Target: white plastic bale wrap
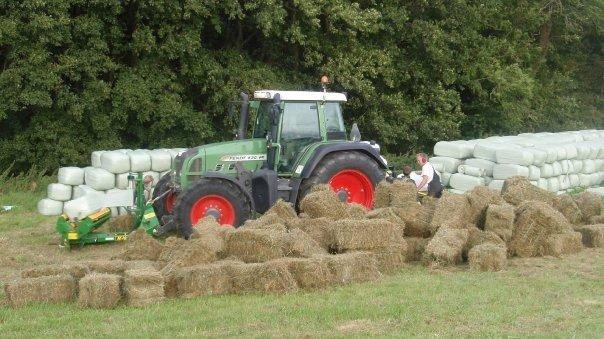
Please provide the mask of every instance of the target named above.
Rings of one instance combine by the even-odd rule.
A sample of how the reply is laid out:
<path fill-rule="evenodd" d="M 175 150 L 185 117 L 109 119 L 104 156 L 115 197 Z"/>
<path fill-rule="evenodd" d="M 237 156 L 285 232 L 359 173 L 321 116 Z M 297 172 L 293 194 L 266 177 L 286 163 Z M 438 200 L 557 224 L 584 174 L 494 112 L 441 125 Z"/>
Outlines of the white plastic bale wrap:
<path fill-rule="evenodd" d="M 458 171 L 459 173 L 471 176 L 480 177 L 487 177 L 486 170 L 484 169 L 463 164 L 458 167 Z"/>
<path fill-rule="evenodd" d="M 485 171 L 485 175 L 488 176 L 492 176 L 493 172 L 493 167 L 496 163 L 488 160 L 475 158 L 472 158 L 470 159 L 465 160 L 464 165 L 466 165 L 482 169 Z"/>
<path fill-rule="evenodd" d="M 531 165 L 529 166 L 528 167 L 529 171 L 529 175 L 528 176 L 529 180 L 535 181 L 539 180 L 541 176 L 541 172 L 538 166 Z"/>
<path fill-rule="evenodd" d="M 95 189 L 87 185 L 80 185 L 78 186 L 74 186 L 73 189 L 73 194 L 72 199 L 76 199 L 85 195 L 89 193 L 92 194 L 103 194 L 103 192 Z"/>
<path fill-rule="evenodd" d="M 434 154 L 437 156 L 441 156 L 454 158 L 461 159 L 472 157 L 474 146 L 473 144 L 463 140 L 458 141 L 440 141 L 435 144 L 434 149 Z"/>
<path fill-rule="evenodd" d="M 47 198 L 58 201 L 67 201 L 71 199 L 72 193 L 72 186 L 58 183 L 50 183 L 47 188 Z"/>
<path fill-rule="evenodd" d="M 461 164 L 461 160 L 449 157 L 433 157 L 429 159 L 429 162 L 433 164 L 442 164 L 442 171 L 440 172 L 456 173 L 457 171 L 458 166 Z"/>
<path fill-rule="evenodd" d="M 101 155 L 101 167 L 106 170 L 112 173 L 116 174 L 125 173 L 130 171 L 130 158 L 127 153 L 119 151 L 111 151 L 105 152 Z"/>
<path fill-rule="evenodd" d="M 115 187 L 115 175 L 108 171 L 104 169 L 100 168 L 95 168 L 85 171 L 85 181 L 87 185 L 96 190 L 102 191 L 110 189 Z"/>
<path fill-rule="evenodd" d="M 486 184 L 484 178 L 471 176 L 459 173 L 455 173 L 451 175 L 449 185 L 454 188 L 460 190 L 466 191 L 471 189 L 477 186 L 485 186 Z"/>
<path fill-rule="evenodd" d="M 543 164 L 540 168 L 540 176 L 543 178 L 548 178 L 554 176 L 553 171 L 553 166 L 550 164 Z"/>
<path fill-rule="evenodd" d="M 591 184 L 591 178 L 590 174 L 586 174 L 580 173 L 579 175 L 578 173 L 580 184 L 580 186 L 586 188 L 584 187 L 589 187 Z"/>
<path fill-rule="evenodd" d="M 496 156 L 496 150 L 502 149 L 506 147 L 506 145 L 498 143 L 488 142 L 480 142 L 475 145 L 474 150 L 474 157 L 491 161 L 495 162 L 497 161 Z"/>
<path fill-rule="evenodd" d="M 562 169 L 561 165 L 559 161 L 557 161 L 553 163 L 552 162 L 553 176 L 558 176 L 562 174 Z"/>
<path fill-rule="evenodd" d="M 579 143 L 575 144 L 575 146 L 577 150 L 577 155 L 576 160 L 583 160 L 589 158 L 590 152 L 590 146 L 584 142 Z"/>
<path fill-rule="evenodd" d="M 132 150 L 130 149 L 119 149 L 115 151 L 120 152 L 122 152 L 120 153 L 126 154 L 130 152 L 132 152 Z"/>
<path fill-rule="evenodd" d="M 596 172 L 596 163 L 591 159 L 585 159 L 587 160 L 583 160 L 582 173 L 586 174 L 590 174 Z"/>
<path fill-rule="evenodd" d="M 561 168 L 561 174 L 565 175 L 570 173 L 569 162 L 568 160 L 563 160 L 559 161 Z"/>
<path fill-rule="evenodd" d="M 602 197 L 604 197 L 604 187 L 597 187 L 593 188 L 588 188 L 587 191 L 590 192 L 600 195 Z"/>
<path fill-rule="evenodd" d="M 526 148 L 525 150 L 533 154 L 533 160 L 532 164 L 536 166 L 540 166 L 544 164 L 546 162 L 547 156 L 547 152 L 543 150 L 536 148 Z"/>
<path fill-rule="evenodd" d="M 558 178 L 559 177 L 552 177 L 547 179 L 548 182 L 547 183 L 548 191 L 554 192 L 558 192 L 560 189 L 560 184 Z"/>
<path fill-rule="evenodd" d="M 104 206 L 104 193 L 100 192 L 93 193 L 88 191 L 85 195 L 73 200 L 69 201 L 64 204 L 63 212 L 70 218 L 76 218 L 81 219 L 97 211 Z"/>
<path fill-rule="evenodd" d="M 452 174 L 447 172 L 441 172 L 440 179 L 441 177 L 441 182 L 443 186 L 449 186 L 450 180 L 450 178 Z"/>
<path fill-rule="evenodd" d="M 149 153 L 151 157 L 151 170 L 157 172 L 161 172 L 169 170 L 171 167 L 172 158 L 169 152 L 164 151 L 154 150 Z"/>
<path fill-rule="evenodd" d="M 579 187 L 581 184 L 578 174 L 572 174 L 568 176 L 570 182 L 571 188 Z"/>
<path fill-rule="evenodd" d="M 101 166 L 101 155 L 106 151 L 93 151 L 91 154 L 91 166 L 96 168 L 100 168 Z"/>
<path fill-rule="evenodd" d="M 568 160 L 577 158 L 578 154 L 577 148 L 572 144 L 567 144 L 562 146 L 565 148 L 566 154 L 566 158 L 564 159 Z"/>
<path fill-rule="evenodd" d="M 493 178 L 495 179 L 504 180 L 514 176 L 519 176 L 528 177 L 529 173 L 528 167 L 512 164 L 496 164 L 493 169 Z"/>
<path fill-rule="evenodd" d="M 542 189 L 547 190 L 548 190 L 548 183 L 547 179 L 541 178 L 538 181 L 538 182 L 537 186 Z"/>
<path fill-rule="evenodd" d="M 441 172 L 441 173 L 445 171 L 444 168 L 443 164 L 441 163 L 431 163 L 431 164 L 436 171 Z"/>
<path fill-rule="evenodd" d="M 492 179 L 488 185 L 489 188 L 497 190 L 501 190 L 505 181 L 506 180 L 502 180 L 494 179 L 493 181 Z"/>
<path fill-rule="evenodd" d="M 598 144 L 594 142 L 590 142 L 590 154 L 589 158 L 592 159 L 596 159 L 599 157 L 600 149 L 600 148 Z"/>
<path fill-rule="evenodd" d="M 451 193 L 463 195 L 466 191 L 452 188 L 451 189 L 447 190 Z"/>
<path fill-rule="evenodd" d="M 128 153 L 130 161 L 130 171 L 135 172 L 142 172 L 151 170 L 151 157 L 148 152 L 146 152 L 143 150 L 136 150 Z"/>
<path fill-rule="evenodd" d="M 534 159 L 533 153 L 522 148 L 505 148 L 496 150 L 496 162 L 500 164 L 514 164 L 518 165 L 527 166 L 532 164 Z"/>
<path fill-rule="evenodd" d="M 556 145 L 557 155 L 557 161 L 564 160 L 566 159 L 566 149 L 561 145 Z"/>
<path fill-rule="evenodd" d="M 546 163 L 551 163 L 557 160 L 557 149 L 554 147 L 549 146 L 545 145 L 541 145 L 537 147 L 537 150 L 540 150 L 546 153 L 546 157 L 544 161 Z"/>
<path fill-rule="evenodd" d="M 48 216 L 52 216 L 61 215 L 63 212 L 63 202 L 54 200 L 48 198 L 44 198 L 39 201 L 37 205 L 37 209 L 40 214 Z"/>
<path fill-rule="evenodd" d="M 84 180 L 84 171 L 82 168 L 74 167 L 63 167 L 58 169 L 58 182 L 62 184 L 70 185 L 74 186 L 83 184 Z"/>
<path fill-rule="evenodd" d="M 128 177 L 129 173 L 122 173 L 124 174 L 119 174 L 115 175 L 115 187 L 119 189 L 124 189 L 128 188 Z"/>
<path fill-rule="evenodd" d="M 568 175 L 562 175 L 558 177 L 559 185 L 559 189 L 562 190 L 566 190 L 570 188 L 571 187 L 570 182 Z"/>

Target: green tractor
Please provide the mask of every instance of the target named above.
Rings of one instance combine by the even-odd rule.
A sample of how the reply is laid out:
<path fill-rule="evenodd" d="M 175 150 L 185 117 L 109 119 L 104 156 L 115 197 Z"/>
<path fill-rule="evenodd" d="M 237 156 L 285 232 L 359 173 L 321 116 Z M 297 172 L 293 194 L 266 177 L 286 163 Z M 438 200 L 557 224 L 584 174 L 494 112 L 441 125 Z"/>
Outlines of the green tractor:
<path fill-rule="evenodd" d="M 241 110 L 236 140 L 209 144 L 188 149 L 177 156 L 171 171 L 160 179 L 154 191 L 154 209 L 162 224 L 174 223 L 182 236 L 189 237 L 198 220 L 206 216 L 213 216 L 222 224 L 237 227 L 256 213 L 264 214 L 279 198 L 296 206 L 315 184 L 329 184 L 343 202 L 360 204 L 371 210 L 373 206 L 375 186 L 384 178 L 388 162 L 379 154 L 379 146 L 372 142 L 362 142 L 355 124 L 352 129 L 350 141 L 347 135 L 342 115 L 342 104 L 347 101 L 345 94 L 328 92 L 286 91 L 263 90 L 254 92 L 254 97 L 251 101 L 246 94 L 241 93 Z M 250 113 L 255 115 L 252 134 L 248 137 L 247 132 Z"/>

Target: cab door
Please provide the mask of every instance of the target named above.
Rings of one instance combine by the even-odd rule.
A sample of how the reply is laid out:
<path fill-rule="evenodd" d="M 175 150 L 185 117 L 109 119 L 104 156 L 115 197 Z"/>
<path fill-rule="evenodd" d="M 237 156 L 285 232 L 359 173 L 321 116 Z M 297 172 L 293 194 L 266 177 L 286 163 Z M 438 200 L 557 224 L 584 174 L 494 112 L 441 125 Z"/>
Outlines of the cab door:
<path fill-rule="evenodd" d="M 302 149 L 311 144 L 323 140 L 318 106 L 318 102 L 304 102 L 292 101 L 284 103 L 281 121 L 279 142 L 280 146 L 279 158 L 277 164 L 277 169 L 279 173 L 292 173 L 294 164 Z"/>

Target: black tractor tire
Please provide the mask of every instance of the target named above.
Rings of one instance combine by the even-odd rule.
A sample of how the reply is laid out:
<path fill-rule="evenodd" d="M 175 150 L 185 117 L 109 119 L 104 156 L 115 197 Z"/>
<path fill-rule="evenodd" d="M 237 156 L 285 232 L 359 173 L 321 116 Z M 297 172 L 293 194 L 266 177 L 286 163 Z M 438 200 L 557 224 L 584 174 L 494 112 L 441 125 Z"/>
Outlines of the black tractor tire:
<path fill-rule="evenodd" d="M 195 223 L 208 214 L 200 213 L 200 207 L 204 206 L 206 207 L 211 206 L 214 201 L 219 207 L 222 202 L 222 208 L 219 212 L 217 207 L 208 209 L 211 216 L 214 210 L 218 215 L 218 221 L 220 222 L 222 218 L 231 218 L 233 223 L 227 223 L 234 227 L 238 227 L 251 217 L 251 202 L 245 193 L 236 185 L 228 180 L 215 178 L 204 178 L 196 182 L 179 194 L 174 207 L 174 216 L 177 223 L 180 235 L 185 238 L 189 238 L 193 232 Z M 224 204 L 229 205 L 226 214 L 224 210 Z M 193 214 L 197 214 L 200 218 L 193 220 Z"/>
<path fill-rule="evenodd" d="M 173 211 L 173 207 L 170 209 L 167 204 L 167 201 L 175 201 L 175 196 L 168 196 L 174 193 L 169 193 L 161 198 L 154 201 L 153 205 L 156 216 L 161 221 L 163 216 L 168 215 L 172 215 Z M 171 173 L 168 173 L 160 178 L 153 191 L 152 198 L 155 199 L 163 194 L 168 190 L 171 189 L 170 184 L 172 180 Z"/>
<path fill-rule="evenodd" d="M 305 179 L 301 185 L 297 201 L 298 207 L 303 198 L 308 194 L 312 186 L 320 184 L 326 184 L 338 173 L 345 170 L 353 170 L 363 173 L 370 181 L 374 189 L 380 181 L 384 180 L 385 172 L 376 161 L 369 156 L 361 152 L 353 151 L 342 151 L 329 154 L 322 159 L 312 172 L 309 178 Z"/>

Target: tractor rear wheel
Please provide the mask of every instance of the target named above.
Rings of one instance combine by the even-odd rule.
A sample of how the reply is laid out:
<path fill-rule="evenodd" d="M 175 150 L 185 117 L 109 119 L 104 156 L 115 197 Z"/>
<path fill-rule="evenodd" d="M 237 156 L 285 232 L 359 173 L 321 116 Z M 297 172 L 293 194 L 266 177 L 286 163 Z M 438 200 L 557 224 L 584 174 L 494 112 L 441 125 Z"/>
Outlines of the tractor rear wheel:
<path fill-rule="evenodd" d="M 303 182 L 300 191 L 298 202 L 300 202 L 313 185 L 322 184 L 328 184 L 337 195 L 341 201 L 349 203 L 356 203 L 364 206 L 369 209 L 373 208 L 375 187 L 384 177 L 384 173 L 376 161 L 363 153 L 352 151 L 344 151 L 326 155 L 313 171 L 310 177 Z"/>
<path fill-rule="evenodd" d="M 227 180 L 212 178 L 207 178 L 200 180 L 193 184 L 178 196 L 174 209 L 175 218 L 179 226 L 179 231 L 183 237 L 188 238 L 192 233 L 197 222 L 201 219 L 207 216 L 213 216 L 221 225 L 238 227 L 243 224 L 245 220 L 249 219 L 251 215 L 251 204 L 249 200 L 239 187 Z"/>
<path fill-rule="evenodd" d="M 162 216 L 173 214 L 174 206 L 176 199 L 177 195 L 172 192 L 165 195 L 161 198 L 157 200 L 153 203 L 154 210 L 158 220 L 162 220 Z M 165 193 L 166 191 L 171 189 L 170 184 L 172 178 L 169 172 L 161 177 L 154 189 L 153 192 L 152 198 L 155 199 Z"/>

